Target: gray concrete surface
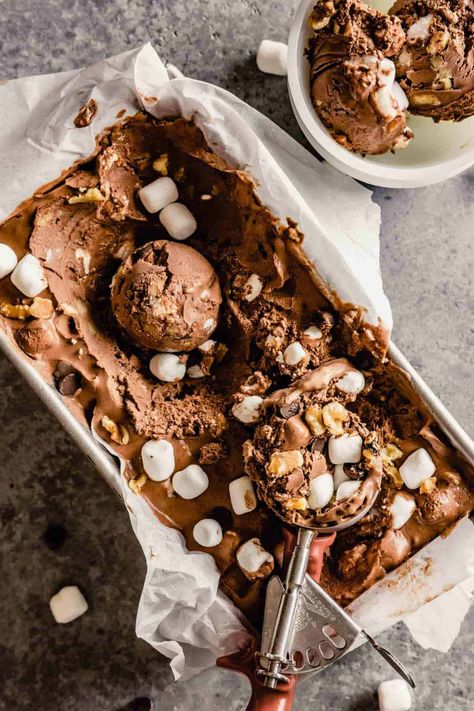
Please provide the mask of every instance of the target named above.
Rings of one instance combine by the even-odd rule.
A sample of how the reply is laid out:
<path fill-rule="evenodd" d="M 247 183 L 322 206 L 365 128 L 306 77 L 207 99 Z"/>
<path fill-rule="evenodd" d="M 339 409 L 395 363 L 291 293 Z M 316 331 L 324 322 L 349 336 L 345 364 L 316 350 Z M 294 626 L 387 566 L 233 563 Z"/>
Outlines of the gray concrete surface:
<path fill-rule="evenodd" d="M 134 619 L 144 572 L 143 558 L 131 531 L 125 511 L 88 462 L 5 360 L 0 358 L 0 552 L 1 560 L 0 629 L 0 708 L 10 711 L 108 711 L 148 709 L 150 698 L 156 711 L 235 710 L 243 708 L 247 693 L 246 684 L 234 675 L 214 669 L 185 684 L 174 684 L 166 662 L 134 635 Z M 290 111 L 284 79 L 260 75 L 254 65 L 254 51 L 262 37 L 285 39 L 295 3 L 272 0 L 153 0 L 0 0 L 0 79 L 77 67 L 150 40 L 160 52 L 191 76 L 222 85 L 268 115 L 298 140 L 303 140 Z M 411 191 L 375 190 L 374 197 L 383 209 L 382 266 L 387 292 L 394 308 L 396 341 L 471 434 L 474 430 L 471 378 L 474 366 L 473 275 L 474 175 L 473 170 L 440 186 Z M 419 649 L 401 625 L 381 637 L 400 656 L 417 679 L 416 708 L 442 711 L 474 708 L 472 650 L 474 646 L 474 613 L 470 615 L 449 655 Z M 361 650 L 300 687 L 296 710 L 369 711 L 376 708 L 376 685 L 393 674 L 370 649 Z M 73 581 L 82 587 L 91 605 L 90 612 L 73 625 L 56 626 L 49 615 L 48 599 L 62 583 Z"/>

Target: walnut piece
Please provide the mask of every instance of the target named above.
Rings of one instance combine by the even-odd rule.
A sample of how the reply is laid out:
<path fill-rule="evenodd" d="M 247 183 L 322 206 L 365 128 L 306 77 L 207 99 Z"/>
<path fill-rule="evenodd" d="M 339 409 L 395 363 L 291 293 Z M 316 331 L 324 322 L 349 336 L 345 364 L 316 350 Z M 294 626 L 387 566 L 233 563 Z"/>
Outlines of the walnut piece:
<path fill-rule="evenodd" d="M 124 445 L 128 444 L 129 440 L 129 433 L 126 427 L 113 421 L 113 420 L 106 415 L 104 415 L 101 420 L 101 423 L 104 428 L 110 435 L 110 439 L 117 444 Z"/>
<path fill-rule="evenodd" d="M 304 416 L 307 424 L 310 430 L 313 435 L 319 437 L 323 435 L 326 430 L 326 426 L 323 420 L 323 413 L 321 408 L 317 406 L 310 406 L 306 411 Z"/>
<path fill-rule="evenodd" d="M 87 203 L 99 203 L 104 201 L 105 197 L 98 188 L 94 187 L 95 188 L 90 188 L 83 193 L 78 195 L 72 196 L 68 199 L 68 204 Z"/>
<path fill-rule="evenodd" d="M 344 434 L 344 429 L 343 424 L 348 418 L 349 414 L 345 407 L 340 403 L 335 401 L 325 405 L 322 410 L 322 418 L 325 425 L 332 435 L 336 436 L 340 436 Z"/>
<path fill-rule="evenodd" d="M 280 451 L 272 452 L 268 466 L 268 472 L 276 477 L 285 476 L 295 469 L 303 466 L 304 460 L 301 451 L 297 450 Z"/>
<path fill-rule="evenodd" d="M 168 154 L 163 154 L 154 160 L 152 165 L 154 170 L 164 176 L 168 175 Z"/>
<path fill-rule="evenodd" d="M 141 490 L 146 483 L 148 478 L 146 474 L 142 473 L 139 476 L 129 480 L 128 483 L 129 488 L 136 494 L 140 494 Z"/>

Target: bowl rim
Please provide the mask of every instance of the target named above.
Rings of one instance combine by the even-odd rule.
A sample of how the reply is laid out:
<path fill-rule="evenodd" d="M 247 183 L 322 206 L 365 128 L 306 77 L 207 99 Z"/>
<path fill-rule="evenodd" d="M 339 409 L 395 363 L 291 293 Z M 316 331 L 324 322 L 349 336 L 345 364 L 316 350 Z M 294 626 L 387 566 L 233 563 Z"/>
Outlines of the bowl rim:
<path fill-rule="evenodd" d="M 306 25 L 308 15 L 317 0 L 301 0 L 294 17 L 290 30 L 288 45 L 288 87 L 291 105 L 299 126 L 310 143 L 329 163 L 350 176 L 373 185 L 384 187 L 405 188 L 422 187 L 445 181 L 474 165 L 474 143 L 460 155 L 422 167 L 388 166 L 370 162 L 363 157 L 344 148 L 338 144 L 318 117 L 313 107 L 309 108 L 307 79 L 300 70 L 307 30 Z"/>

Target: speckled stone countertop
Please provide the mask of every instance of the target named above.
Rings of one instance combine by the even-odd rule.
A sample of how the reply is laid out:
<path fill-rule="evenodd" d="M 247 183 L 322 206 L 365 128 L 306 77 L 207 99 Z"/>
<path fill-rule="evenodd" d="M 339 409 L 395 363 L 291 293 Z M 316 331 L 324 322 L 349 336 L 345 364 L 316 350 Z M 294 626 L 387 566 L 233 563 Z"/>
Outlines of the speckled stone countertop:
<path fill-rule="evenodd" d="M 167 662 L 134 635 L 134 622 L 145 566 L 123 507 L 92 467 L 8 363 L 0 356 L 0 553 L 2 576 L 0 603 L 0 709 L 11 711 L 117 711 L 121 709 L 144 711 L 152 706 L 155 711 L 235 711 L 244 707 L 248 694 L 246 683 L 231 673 L 214 669 L 184 684 L 174 684 Z M 297 139 L 304 141 L 290 110 L 284 79 L 258 73 L 253 56 L 261 38 L 285 40 L 296 3 L 271 0 L 113 0 L 1 0 L 0 5 L 0 79 L 75 68 L 150 40 L 161 54 L 189 75 L 225 87 L 270 117 Z M 469 432 L 474 430 L 472 375 L 474 367 L 473 281 L 474 174 L 472 170 L 446 183 L 425 189 L 398 191 L 377 188 L 373 195 L 382 208 L 382 271 L 395 316 L 394 340 Z M 382 636 L 382 640 L 404 661 L 417 681 L 416 708 L 443 711 L 474 708 L 474 687 L 471 651 L 474 647 L 474 615 L 471 611 L 449 655 L 420 649 L 401 624 Z M 377 708 L 376 686 L 394 674 L 372 650 L 364 648 L 306 682 L 297 693 L 296 711 L 313 708 L 322 711 L 370 711 Z M 76 623 L 59 627 L 52 620 L 47 601 L 62 583 L 79 583 L 90 604 L 90 611 Z"/>

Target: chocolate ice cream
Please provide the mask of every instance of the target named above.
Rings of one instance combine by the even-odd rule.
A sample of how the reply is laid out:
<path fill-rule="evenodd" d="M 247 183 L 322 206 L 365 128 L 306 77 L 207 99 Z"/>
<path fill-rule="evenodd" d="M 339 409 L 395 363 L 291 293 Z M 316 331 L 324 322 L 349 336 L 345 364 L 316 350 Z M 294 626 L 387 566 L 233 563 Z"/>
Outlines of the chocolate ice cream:
<path fill-rule="evenodd" d="M 335 139 L 346 148 L 365 154 L 378 154 L 406 146 L 412 137 L 412 131 L 406 127 L 405 109 L 407 105 L 406 98 L 395 81 L 395 68 L 391 58 L 395 57 L 404 43 L 405 34 L 398 18 L 385 15 L 357 0 L 342 0 L 335 2 L 329 0 L 315 5 L 310 20 L 314 35 L 311 40 L 308 52 L 308 58 L 311 64 L 310 79 L 311 98 L 316 111 Z"/>
<path fill-rule="evenodd" d="M 25 202 L 0 227 L 0 242 L 14 247 L 19 258 L 30 251 L 41 264 L 49 284 L 40 301 L 24 297 L 7 276 L 0 281 L 0 328 L 59 393 L 78 418 L 104 439 L 124 460 L 129 489 L 146 499 L 161 521 L 182 531 L 190 550 L 207 550 L 221 571 L 221 588 L 251 620 L 260 625 L 266 578 L 272 568 L 281 573 L 283 545 L 282 523 L 265 505 L 275 501 L 290 522 L 300 515 L 339 519 L 379 490 L 371 511 L 355 526 L 339 535 L 323 567 L 323 585 L 339 602 L 347 603 L 473 507 L 466 465 L 436 431 L 432 417 L 415 396 L 407 378 L 385 359 L 387 332 L 368 326 L 360 310 L 318 287 L 318 279 L 301 246 L 304 237 L 291 220 L 284 226 L 260 201 L 251 177 L 235 169 L 210 149 L 194 122 L 178 119 L 158 121 L 140 113 L 100 135 L 95 156 Z M 197 228 L 186 244 L 171 242 L 160 220 L 145 213 L 136 195 L 140 188 L 153 182 L 163 169 L 179 185 L 179 199 L 196 218 Z M 165 296 L 174 319 L 161 321 L 153 337 L 172 339 L 178 353 L 157 353 L 179 364 L 179 379 L 163 383 L 151 370 L 149 332 L 156 326 L 148 311 L 150 296 L 161 309 Z M 188 275 L 191 261 L 191 315 L 199 298 L 198 328 L 190 330 L 187 309 L 176 311 L 183 328 L 174 329 L 175 293 L 182 295 L 181 265 Z M 219 543 L 207 548 L 193 534 L 195 525 L 210 518 Z M 248 543 L 268 563 L 255 571 L 246 569 L 242 545 Z M 201 298 L 217 323 L 211 338 L 198 329 L 202 323 Z M 302 509 L 285 506 L 289 496 L 322 506 Z M 133 289 L 147 273 L 143 302 Z M 282 464 L 294 457 L 294 464 L 286 473 Z"/>
<path fill-rule="evenodd" d="M 396 59 L 397 77 L 408 98 L 411 112 L 431 117 L 436 121 L 443 120 L 459 121 L 474 114 L 474 0 L 397 0 L 390 10 L 393 16 L 399 18 L 406 33 L 406 39 Z"/>
<path fill-rule="evenodd" d="M 142 347 L 165 352 L 190 351 L 207 340 L 217 325 L 221 294 L 219 283 L 213 267 L 198 251 L 181 243 L 166 241 L 149 242 L 135 251 L 122 263 L 112 281 L 111 296 L 112 308 L 116 319 L 127 335 L 133 342 Z"/>

